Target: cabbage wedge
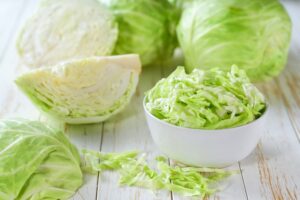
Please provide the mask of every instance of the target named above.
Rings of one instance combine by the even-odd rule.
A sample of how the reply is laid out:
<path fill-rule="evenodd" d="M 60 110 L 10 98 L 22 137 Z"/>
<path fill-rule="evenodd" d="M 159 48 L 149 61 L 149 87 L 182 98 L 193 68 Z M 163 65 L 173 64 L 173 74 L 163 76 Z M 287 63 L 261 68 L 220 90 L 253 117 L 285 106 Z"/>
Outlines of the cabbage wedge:
<path fill-rule="evenodd" d="M 23 63 L 30 67 L 39 67 L 45 65 L 54 65 L 62 61 L 75 58 L 81 58 L 93 56 L 102 56 L 111 55 L 118 37 L 118 29 L 114 17 L 106 7 L 95 0 L 61 0 L 57 1 L 49 0 L 43 0 L 34 15 L 27 21 L 21 31 L 17 40 L 17 45 L 18 53 Z"/>
<path fill-rule="evenodd" d="M 112 115 L 122 110 L 129 102 L 136 89 L 141 69 L 141 63 L 138 55 L 130 54 L 130 55 L 99 57 L 93 57 L 65 62 L 52 67 L 45 67 L 36 69 L 22 75 L 15 81 L 18 86 L 31 100 L 37 107 L 45 113 L 67 123 L 73 124 L 94 123 L 104 121 Z"/>

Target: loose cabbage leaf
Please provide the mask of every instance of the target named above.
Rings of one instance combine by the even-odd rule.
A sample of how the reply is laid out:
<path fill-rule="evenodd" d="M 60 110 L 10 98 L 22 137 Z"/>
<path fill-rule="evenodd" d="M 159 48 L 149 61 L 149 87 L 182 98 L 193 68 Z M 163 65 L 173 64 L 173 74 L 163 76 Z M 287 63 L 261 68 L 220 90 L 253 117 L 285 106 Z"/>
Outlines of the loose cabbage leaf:
<path fill-rule="evenodd" d="M 99 0 L 107 5 L 114 14 L 118 23 L 119 33 L 118 39 L 114 50 L 114 54 L 136 53 L 140 55 L 141 59 L 143 65 L 151 64 L 159 60 L 162 61 L 171 57 L 176 46 L 177 46 L 176 31 L 176 26 L 179 16 L 178 11 L 166 0 L 152 1 L 154 0 Z"/>
<path fill-rule="evenodd" d="M 43 199 L 60 199 L 62 200 L 70 198 L 81 185 L 83 176 L 81 171 L 79 154 L 75 146 L 71 144 L 62 132 L 53 129 L 37 121 L 30 121 L 23 119 L 17 119 L 15 120 L 6 120 L 0 122 L 0 199 L 7 200 L 11 199 L 20 200 L 25 200 L 30 199 L 34 200 Z"/>
<path fill-rule="evenodd" d="M 184 127 L 204 129 L 218 129 L 238 126 L 246 124 L 261 116 L 266 106 L 264 97 L 253 84 L 251 84 L 245 72 L 234 65 L 228 73 L 219 69 L 212 69 L 208 71 L 203 71 L 195 68 L 191 74 L 186 74 L 183 67 L 179 67 L 168 77 L 159 81 L 151 90 L 146 93 L 146 109 L 156 117 L 172 124 Z"/>
<path fill-rule="evenodd" d="M 120 185 L 132 186 L 136 186 L 154 190 L 158 190 L 162 189 L 171 191 L 182 194 L 185 196 L 198 196 L 205 197 L 217 191 L 216 184 L 220 181 L 233 174 L 237 173 L 237 171 L 230 171 L 219 169 L 179 166 L 170 166 L 168 163 L 166 158 L 161 156 L 156 158 L 157 163 L 156 170 L 149 167 L 145 158 L 145 154 L 139 157 L 136 151 L 121 153 L 108 153 L 108 154 L 97 152 L 90 150 L 84 150 L 83 155 L 85 160 L 85 164 L 89 172 L 101 172 L 105 169 L 110 170 L 117 170 L 120 174 L 120 179 L 119 181 Z"/>
<path fill-rule="evenodd" d="M 36 69 L 24 74 L 17 78 L 16 83 L 19 87 L 41 111 L 61 121 L 74 124 L 89 123 L 93 123 L 103 121 L 120 111 L 127 105 L 136 89 L 141 68 L 141 64 L 138 55 L 128 55 L 104 57 L 92 57 L 65 62 L 52 67 L 45 67 Z"/>
<path fill-rule="evenodd" d="M 195 0 L 185 5 L 177 30 L 177 34 L 179 42 L 184 54 L 186 68 L 190 73 L 194 68 L 207 69 L 219 67 L 229 71 L 231 65 L 236 64 L 246 71 L 251 80 L 258 81 L 268 79 L 279 74 L 283 68 L 286 62 L 291 32 L 291 21 L 287 13 L 278 0 L 253 0 L 249 1 L 245 0 Z"/>
<path fill-rule="evenodd" d="M 77 58 L 81 58 L 93 56 L 103 56 L 111 54 L 115 45 L 118 35 L 118 29 L 113 15 L 108 11 L 106 7 L 95 0 L 61 0 L 57 1 L 49 0 L 43 0 L 36 12 L 25 24 L 20 33 L 17 42 L 18 52 L 23 63 L 31 67 L 38 67 L 46 65 L 54 65 L 62 61 Z"/>

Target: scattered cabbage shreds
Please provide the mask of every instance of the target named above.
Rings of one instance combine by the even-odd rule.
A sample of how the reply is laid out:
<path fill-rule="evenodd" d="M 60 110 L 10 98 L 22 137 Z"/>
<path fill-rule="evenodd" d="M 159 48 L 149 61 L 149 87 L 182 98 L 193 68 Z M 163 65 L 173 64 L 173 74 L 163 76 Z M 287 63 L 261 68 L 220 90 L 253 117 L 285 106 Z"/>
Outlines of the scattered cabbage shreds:
<path fill-rule="evenodd" d="M 137 151 L 121 153 L 108 153 L 106 154 L 89 150 L 84 150 L 83 153 L 85 169 L 90 173 L 101 172 L 104 170 L 117 170 L 120 174 L 120 179 L 119 181 L 120 185 L 132 186 L 136 186 L 154 190 L 158 190 L 163 189 L 178 193 L 187 196 L 198 196 L 205 197 L 217 191 L 216 185 L 220 181 L 233 174 L 237 173 L 237 171 L 230 171 L 219 169 L 179 166 L 170 166 L 167 159 L 161 156 L 156 158 L 157 164 L 157 169 L 155 170 L 149 167 L 145 158 L 145 154 L 139 157 Z"/>
<path fill-rule="evenodd" d="M 88 172 L 93 173 L 95 172 L 109 169 L 110 170 L 116 170 L 121 168 L 123 164 L 131 161 L 131 160 L 136 158 L 138 154 L 138 151 L 127 152 L 123 153 L 105 153 L 94 151 L 84 149 L 82 152 L 84 156 L 84 158 L 83 169 Z"/>
<path fill-rule="evenodd" d="M 259 91 L 249 80 L 244 71 L 239 69 L 235 66 L 232 66 L 231 71 L 227 72 L 219 69 L 212 69 L 208 71 L 204 71 L 196 69 L 190 74 L 186 74 L 183 67 L 179 67 L 168 77 L 159 81 L 146 95 L 146 100 L 145 104 L 148 111 L 156 117 L 174 125 L 191 128 L 212 129 L 217 129 L 234 127 L 246 124 L 261 116 L 264 111 L 266 106 L 264 97 Z"/>

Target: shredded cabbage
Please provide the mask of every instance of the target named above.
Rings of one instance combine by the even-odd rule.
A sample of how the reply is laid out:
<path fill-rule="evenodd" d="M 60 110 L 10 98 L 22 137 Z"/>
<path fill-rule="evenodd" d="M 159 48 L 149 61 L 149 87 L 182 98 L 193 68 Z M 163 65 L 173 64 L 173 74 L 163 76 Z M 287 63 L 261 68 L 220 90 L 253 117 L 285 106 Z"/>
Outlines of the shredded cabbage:
<path fill-rule="evenodd" d="M 119 181 L 120 185 L 132 186 L 136 186 L 154 190 L 158 190 L 163 189 L 178 193 L 187 196 L 199 196 L 204 197 L 217 191 L 216 184 L 217 183 L 232 174 L 237 173 L 237 171 L 230 171 L 219 169 L 179 166 L 169 166 L 167 158 L 160 156 L 156 158 L 157 164 L 157 170 L 151 169 L 148 165 L 145 158 L 145 154 L 139 157 L 137 151 L 121 153 L 108 153 L 106 154 L 89 150 L 83 150 L 85 168 L 90 172 L 101 172 L 106 169 L 111 170 L 117 170 L 120 174 L 120 179 Z"/>
<path fill-rule="evenodd" d="M 234 65 L 228 73 L 219 69 L 212 69 L 208 71 L 203 71 L 195 68 L 191 74 L 186 74 L 183 67 L 178 67 L 170 76 L 159 81 L 151 90 L 146 93 L 146 100 L 145 105 L 147 110 L 156 117 L 174 125 L 191 128 L 208 129 L 218 129 L 238 126 L 249 123 L 262 115 L 266 106 L 264 97 L 259 91 L 249 80 L 244 71 Z"/>

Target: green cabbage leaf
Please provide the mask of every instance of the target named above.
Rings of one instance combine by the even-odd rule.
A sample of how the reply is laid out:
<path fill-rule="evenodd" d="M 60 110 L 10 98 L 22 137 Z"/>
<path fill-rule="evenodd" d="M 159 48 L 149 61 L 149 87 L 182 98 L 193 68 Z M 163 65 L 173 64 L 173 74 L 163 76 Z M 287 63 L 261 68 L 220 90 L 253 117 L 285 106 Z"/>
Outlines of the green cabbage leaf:
<path fill-rule="evenodd" d="M 80 166 L 80 159 L 79 154 L 75 146 L 73 146 L 62 132 L 53 129 L 40 122 L 34 121 L 30 121 L 23 119 L 16 119 L 12 120 L 5 120 L 0 122 L 0 200 L 7 200 L 11 199 L 20 200 L 60 199 L 63 200 L 70 198 L 81 185 L 83 180 L 83 175 Z"/>
<path fill-rule="evenodd" d="M 246 124 L 261 116 L 266 107 L 264 96 L 259 91 L 249 80 L 244 71 L 233 65 L 229 72 L 215 68 L 207 71 L 203 71 L 195 68 L 192 73 L 186 74 L 184 67 L 178 67 L 170 76 L 159 81 L 151 90 L 146 93 L 145 105 L 147 110 L 156 117 L 174 125 L 191 128 L 206 129 L 217 129 L 234 127 Z"/>

